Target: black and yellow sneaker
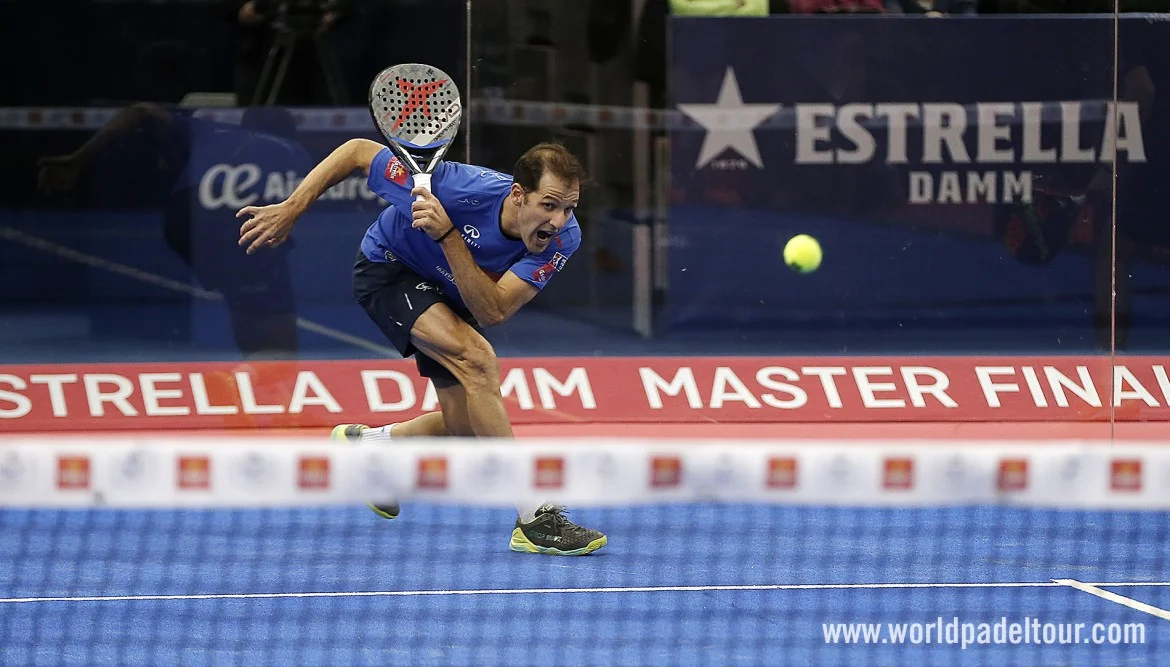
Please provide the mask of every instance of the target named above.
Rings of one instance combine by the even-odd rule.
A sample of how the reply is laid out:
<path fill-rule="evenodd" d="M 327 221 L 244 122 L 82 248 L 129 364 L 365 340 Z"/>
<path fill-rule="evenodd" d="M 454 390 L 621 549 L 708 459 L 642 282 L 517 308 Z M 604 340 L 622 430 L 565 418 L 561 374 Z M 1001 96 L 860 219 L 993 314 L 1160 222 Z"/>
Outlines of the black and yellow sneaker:
<path fill-rule="evenodd" d="M 331 434 L 331 440 L 356 444 L 360 444 L 362 431 L 368 430 L 368 426 L 361 424 L 342 424 L 334 427 Z M 380 504 L 368 503 L 368 507 L 376 514 L 386 519 L 394 519 L 400 514 L 400 506 L 397 502 L 388 504 Z"/>
<path fill-rule="evenodd" d="M 607 545 L 607 538 L 603 533 L 576 525 L 565 516 L 565 508 L 547 504 L 537 510 L 533 521 L 523 524 L 518 517 L 510 542 L 511 551 L 526 553 L 538 553 L 563 556 L 577 556 L 589 554 Z"/>
<path fill-rule="evenodd" d="M 361 439 L 361 433 L 369 428 L 366 424 L 342 424 L 334 427 L 331 434 L 331 440 L 336 441 L 345 441 L 354 444 L 358 444 Z"/>

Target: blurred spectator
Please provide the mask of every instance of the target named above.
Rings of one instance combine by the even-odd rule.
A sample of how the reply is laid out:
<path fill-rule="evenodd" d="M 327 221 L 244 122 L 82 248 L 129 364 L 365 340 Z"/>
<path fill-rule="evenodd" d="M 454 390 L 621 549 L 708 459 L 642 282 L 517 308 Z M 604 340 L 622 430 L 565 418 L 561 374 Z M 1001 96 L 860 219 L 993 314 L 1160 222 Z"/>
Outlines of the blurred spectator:
<path fill-rule="evenodd" d="M 887 13 L 887 9 L 882 0 L 785 0 L 781 2 L 774 2 L 773 13 L 782 14 L 876 14 Z"/>
<path fill-rule="evenodd" d="M 978 0 L 978 12 L 982 14 L 1013 13 L 1068 13 L 1073 14 L 1114 13 L 1114 0 Z M 1143 12 L 1162 13 L 1170 11 L 1170 3 L 1165 0 L 1118 0 L 1118 9 L 1120 13 L 1134 13 Z"/>
<path fill-rule="evenodd" d="M 353 0 L 220 0 L 226 19 L 237 26 L 237 58 L 234 79 L 234 90 L 240 105 L 265 104 L 274 92 L 273 104 L 281 105 L 321 105 L 345 103 L 346 86 L 332 46 L 331 32 L 346 16 Z M 287 71 L 281 77 L 279 69 L 289 50 Z"/>
<path fill-rule="evenodd" d="M 764 16 L 769 14 L 769 0 L 670 0 L 670 10 L 673 15 L 684 16 Z"/>
<path fill-rule="evenodd" d="M 304 174 L 313 166 L 307 151 L 297 142 L 295 121 L 285 108 L 254 108 L 246 110 L 239 125 L 216 122 L 198 117 L 190 110 L 140 102 L 124 109 L 74 152 L 47 156 L 38 161 L 38 189 L 48 197 L 74 196 L 86 173 L 117 174 L 117 179 L 156 183 L 163 190 L 161 223 L 166 244 L 187 266 L 203 288 L 221 294 L 226 306 L 231 330 L 239 351 L 248 359 L 295 358 L 298 348 L 297 307 L 288 260 L 295 241 L 250 256 L 237 244 L 240 224 L 234 213 L 245 202 L 242 182 L 263 183 L 263 175 L 293 170 Z"/>
<path fill-rule="evenodd" d="M 977 5 L 977 0 L 886 0 L 888 10 L 892 13 L 899 14 L 937 16 L 971 15 L 976 13 Z"/>

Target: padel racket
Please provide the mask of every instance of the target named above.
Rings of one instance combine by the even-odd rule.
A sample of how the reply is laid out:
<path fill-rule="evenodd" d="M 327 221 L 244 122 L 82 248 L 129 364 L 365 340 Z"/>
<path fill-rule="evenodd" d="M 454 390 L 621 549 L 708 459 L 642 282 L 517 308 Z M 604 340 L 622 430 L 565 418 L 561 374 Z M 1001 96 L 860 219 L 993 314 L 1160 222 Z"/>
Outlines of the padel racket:
<path fill-rule="evenodd" d="M 369 93 L 369 106 L 376 126 L 388 142 L 389 147 L 413 175 L 415 184 L 429 189 L 432 174 L 458 134 L 462 113 L 462 106 L 459 90 L 452 77 L 436 67 L 424 64 L 408 63 L 395 65 L 381 71 L 372 82 Z"/>
<path fill-rule="evenodd" d="M 1022 264 L 1036 266 L 1048 264 L 1058 256 L 1074 237 L 1078 228 L 1091 236 L 1095 208 L 1087 195 L 1050 182 L 1038 174 L 1033 180 L 1032 199 L 1028 202 L 1001 203 L 996 205 L 994 220 L 995 232 L 1010 254 Z"/>

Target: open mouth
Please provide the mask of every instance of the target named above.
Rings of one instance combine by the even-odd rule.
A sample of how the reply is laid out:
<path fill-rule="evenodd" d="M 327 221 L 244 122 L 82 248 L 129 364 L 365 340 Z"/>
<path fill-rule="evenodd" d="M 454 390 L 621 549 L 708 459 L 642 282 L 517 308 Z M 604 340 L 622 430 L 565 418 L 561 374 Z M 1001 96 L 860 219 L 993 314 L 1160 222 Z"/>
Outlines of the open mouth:
<path fill-rule="evenodd" d="M 551 239 L 553 235 L 552 233 L 544 230 L 538 230 L 536 235 L 537 240 L 541 242 L 545 242 Z"/>

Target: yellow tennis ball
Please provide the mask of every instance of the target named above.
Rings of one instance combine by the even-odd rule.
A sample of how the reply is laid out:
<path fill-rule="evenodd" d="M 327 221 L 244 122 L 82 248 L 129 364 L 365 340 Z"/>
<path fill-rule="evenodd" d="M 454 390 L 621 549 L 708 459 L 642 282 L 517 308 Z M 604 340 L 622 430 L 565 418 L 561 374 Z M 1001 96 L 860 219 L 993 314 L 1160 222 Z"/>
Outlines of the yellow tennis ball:
<path fill-rule="evenodd" d="M 819 242 L 814 238 L 806 234 L 801 234 L 791 238 L 784 247 L 783 255 L 786 265 L 793 270 L 800 273 L 809 273 L 816 270 L 821 263 L 823 254 Z"/>

